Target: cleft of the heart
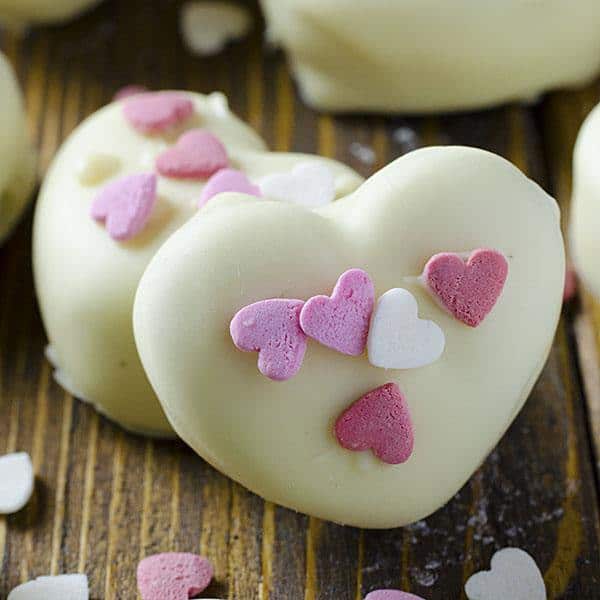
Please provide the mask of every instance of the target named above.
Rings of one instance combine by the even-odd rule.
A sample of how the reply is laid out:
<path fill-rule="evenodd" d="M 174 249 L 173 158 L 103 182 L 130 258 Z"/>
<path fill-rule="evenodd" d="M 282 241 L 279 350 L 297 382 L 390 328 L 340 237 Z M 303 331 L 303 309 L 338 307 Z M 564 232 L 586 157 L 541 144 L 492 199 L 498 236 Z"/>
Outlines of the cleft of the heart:
<path fill-rule="evenodd" d="M 148 266 L 137 291 L 134 312 L 135 337 L 144 368 L 175 430 L 191 447 L 218 469 L 268 500 L 325 519 L 357 526 L 378 528 L 400 526 L 432 514 L 458 491 L 493 448 L 527 399 L 550 349 L 561 308 L 564 279 L 564 250 L 556 202 L 505 159 L 473 148 L 447 147 L 422 149 L 399 159 L 368 180 L 355 193 L 318 209 L 239 194 L 220 196 L 168 239 Z M 400 322 L 414 332 L 407 349 L 376 335 L 367 351 L 357 355 L 365 336 L 329 336 L 310 312 L 302 330 L 302 312 L 314 297 L 322 297 L 315 305 L 327 324 L 346 311 L 336 307 L 336 281 L 354 268 L 368 274 L 379 302 L 390 290 L 406 290 L 390 304 L 403 318 L 387 320 L 381 312 L 379 324 Z M 290 360 L 279 367 L 271 357 L 257 365 L 257 352 L 269 347 L 253 328 L 260 313 L 247 314 L 234 345 L 230 329 L 233 317 L 246 308 L 273 299 L 286 305 L 273 321 L 273 331 L 282 332 Z M 373 307 L 367 340 L 377 326 L 377 301 Z M 388 446 L 380 447 L 372 427 L 387 434 Z M 389 362 L 404 350 L 402 363 Z M 275 374 L 277 382 L 260 372 Z M 289 298 L 297 302 L 290 311 Z"/>

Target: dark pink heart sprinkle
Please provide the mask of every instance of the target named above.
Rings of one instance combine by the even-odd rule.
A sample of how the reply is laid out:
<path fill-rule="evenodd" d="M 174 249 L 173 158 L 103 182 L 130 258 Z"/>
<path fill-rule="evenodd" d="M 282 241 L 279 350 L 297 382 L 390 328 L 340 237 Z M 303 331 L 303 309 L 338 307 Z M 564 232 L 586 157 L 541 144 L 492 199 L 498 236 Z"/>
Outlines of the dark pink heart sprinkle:
<path fill-rule="evenodd" d="M 234 343 L 238 349 L 248 352 L 258 352 L 258 367 L 260 372 L 269 378 L 278 381 L 284 381 L 294 376 L 301 367 L 306 349 L 306 337 L 299 324 L 299 315 L 304 303 L 300 300 L 290 299 L 269 299 L 246 306 L 235 315 L 230 324 L 230 333 Z"/>
<path fill-rule="evenodd" d="M 413 427 L 408 405 L 402 393 L 397 385 L 393 383 L 388 383 L 368 393 L 362 397 L 351 406 L 339 417 L 335 425 L 335 434 L 341 446 L 351 451 L 364 451 L 370 449 L 384 462 L 390 464 L 400 464 L 406 462 L 412 454 L 414 445 L 414 438 Z"/>
<path fill-rule="evenodd" d="M 363 600 L 424 600 L 421 597 L 405 592 L 397 590 L 379 590 L 369 593 Z"/>
<path fill-rule="evenodd" d="M 213 577 L 213 567 L 208 559 L 189 553 L 164 553 L 147 557 L 140 561 L 137 571 L 137 578 L 138 588 L 143 600 L 187 600 L 206 590 Z"/>
<path fill-rule="evenodd" d="M 423 281 L 444 307 L 460 321 L 472 327 L 477 327 L 492 310 L 503 290 L 508 274 L 508 263 L 506 258 L 500 251 L 488 249 L 478 249 L 473 251 L 467 261 L 456 253 L 441 253 L 434 256 L 428 261 L 423 274 Z"/>
<path fill-rule="evenodd" d="M 203 189 L 198 203 L 198 207 L 202 207 L 211 199 L 218 194 L 228 192 L 236 192 L 259 197 L 263 196 L 259 186 L 253 185 L 243 172 L 232 169 L 221 169 L 209 179 Z"/>
<path fill-rule="evenodd" d="M 131 84 L 121 88 L 115 93 L 113 97 L 113 101 L 118 101 L 138 95 L 146 93 L 148 91 L 146 87 L 141 85 Z"/>
<path fill-rule="evenodd" d="M 120 241 L 131 239 L 143 230 L 150 217 L 156 202 L 156 192 L 157 182 L 155 174 L 136 174 L 123 177 L 109 183 L 102 188 L 92 203 L 90 214 L 94 219 L 105 223 L 105 228 L 112 238 Z"/>
<path fill-rule="evenodd" d="M 326 346 L 348 355 L 356 356 L 362 354 L 366 345 L 375 298 L 374 286 L 368 274 L 360 269 L 351 269 L 342 274 L 336 284 L 331 297 L 321 295 L 310 298 L 303 307 L 300 317 L 300 325 L 306 334 Z"/>
<path fill-rule="evenodd" d="M 192 101 L 180 93 L 174 92 L 150 92 L 133 96 L 125 100 L 123 110 L 125 117 L 132 126 L 143 133 L 159 133 L 188 119 L 194 113 L 194 106 Z"/>
<path fill-rule="evenodd" d="M 157 158 L 156 165 L 158 171 L 161 175 L 174 178 L 191 179 L 206 179 L 213 175 L 220 170 L 228 167 L 229 163 L 226 149 L 218 138 L 208 131 L 200 129 L 193 129 L 182 135 L 178 140 L 175 146 L 165 151 Z"/>
<path fill-rule="evenodd" d="M 571 267 L 567 267 L 565 274 L 565 279 L 563 297 L 563 301 L 566 303 L 571 301 L 577 294 L 578 283 L 576 271 Z"/>

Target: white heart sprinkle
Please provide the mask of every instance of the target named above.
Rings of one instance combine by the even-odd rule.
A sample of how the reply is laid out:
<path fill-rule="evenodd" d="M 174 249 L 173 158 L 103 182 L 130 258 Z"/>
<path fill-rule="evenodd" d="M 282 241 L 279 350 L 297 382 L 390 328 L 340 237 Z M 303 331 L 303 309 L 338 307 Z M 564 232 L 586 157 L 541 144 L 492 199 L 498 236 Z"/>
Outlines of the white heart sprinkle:
<path fill-rule="evenodd" d="M 546 589 L 542 575 L 534 559 L 526 552 L 517 548 L 505 548 L 495 553 L 491 560 L 491 570 L 477 573 L 470 577 L 465 586 L 466 595 L 471 600 L 546 600 Z"/>
<path fill-rule="evenodd" d="M 78 162 L 76 166 L 76 173 L 79 181 L 82 185 L 89 186 L 96 185 L 104 181 L 116 173 L 120 166 L 120 160 L 115 156 L 103 153 L 92 153 L 82 157 Z"/>
<path fill-rule="evenodd" d="M 181 8 L 180 17 L 180 28 L 186 46 L 191 53 L 201 56 L 218 54 L 228 42 L 244 37 L 251 30 L 252 20 L 251 16 L 246 8 L 228 2 L 214 1 L 212 2 L 188 2 Z"/>
<path fill-rule="evenodd" d="M 369 360 L 374 366 L 389 369 L 409 369 L 421 367 L 433 363 L 442 355 L 445 345 L 445 336 L 441 328 L 432 321 L 419 319 L 417 301 L 409 291 L 401 288 L 395 288 L 388 291 L 379 298 L 373 314 L 367 343 Z"/>
<path fill-rule="evenodd" d="M 33 492 L 35 478 L 32 463 L 28 454 L 24 452 L 20 452 L 0 456 L 0 514 L 10 514 L 15 513 L 22 509 L 30 499 Z"/>
<path fill-rule="evenodd" d="M 48 576 L 43 576 L 29 582 L 20 585 L 12 590 L 9 595 L 7 600 L 89 600 L 89 590 L 88 579 L 86 575 L 76 574 L 66 574 L 68 575 Z"/>
<path fill-rule="evenodd" d="M 263 178 L 260 183 L 261 191 L 266 198 L 299 205 L 309 208 L 317 208 L 331 203 L 335 198 L 335 182 L 333 174 L 329 168 L 323 165 L 314 163 L 302 163 L 296 166 L 291 172 L 271 175 Z"/>

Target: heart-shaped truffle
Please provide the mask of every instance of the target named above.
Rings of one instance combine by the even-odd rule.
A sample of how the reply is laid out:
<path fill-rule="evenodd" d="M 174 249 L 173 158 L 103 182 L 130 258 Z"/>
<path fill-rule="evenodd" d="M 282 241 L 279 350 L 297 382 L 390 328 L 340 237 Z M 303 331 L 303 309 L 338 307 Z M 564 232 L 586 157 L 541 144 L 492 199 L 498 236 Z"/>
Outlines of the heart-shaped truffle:
<path fill-rule="evenodd" d="M 142 362 L 167 414 L 180 436 L 214 466 L 268 500 L 323 518 L 357 526 L 376 527 L 400 526 L 430 514 L 455 494 L 498 441 L 527 398 L 549 352 L 561 309 L 564 278 L 564 250 L 556 202 L 506 160 L 477 149 L 453 147 L 421 149 L 392 163 L 350 195 L 318 210 L 243 196 L 215 198 L 203 216 L 190 221 L 168 239 L 149 264 L 138 287 L 134 310 L 134 330 Z M 439 360 L 423 368 L 391 371 L 371 366 L 366 355 L 346 356 L 309 339 L 302 368 L 286 383 L 273 382 L 258 371 L 255 354 L 238 351 L 229 334 L 230 321 L 241 308 L 266 299 L 287 298 L 307 299 L 330 292 L 341 274 L 354 267 L 364 270 L 373 281 L 377 297 L 396 286 L 408 289 L 418 302 L 419 318 L 436 322 L 446 334 L 446 348 Z M 480 328 L 469 328 L 441 307 L 418 279 L 430 257 L 445 251 L 470 253 L 479 248 L 492 248 L 509 258 L 510 275 L 498 300 Z M 387 383 L 395 383 L 404 395 L 413 425 L 414 449 L 408 461 L 391 467 L 368 452 L 353 452 L 339 444 L 333 428 L 338 418 L 364 394 Z"/>

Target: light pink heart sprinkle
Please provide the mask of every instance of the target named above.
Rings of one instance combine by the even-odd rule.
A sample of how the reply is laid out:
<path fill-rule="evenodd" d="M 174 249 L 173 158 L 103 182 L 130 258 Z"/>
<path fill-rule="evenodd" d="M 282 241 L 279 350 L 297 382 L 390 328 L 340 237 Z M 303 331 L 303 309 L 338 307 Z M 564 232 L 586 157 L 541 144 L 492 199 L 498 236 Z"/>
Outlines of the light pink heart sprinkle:
<path fill-rule="evenodd" d="M 211 199 L 218 194 L 228 192 L 237 192 L 258 197 L 262 196 L 260 188 L 252 183 L 243 172 L 232 169 L 221 169 L 209 179 L 203 189 L 198 203 L 198 207 L 202 207 Z"/>
<path fill-rule="evenodd" d="M 143 133 L 149 134 L 162 132 L 188 119 L 194 112 L 193 102 L 182 94 L 175 92 L 153 92 L 134 95 L 125 100 L 123 110 L 125 117 L 132 126 Z"/>
<path fill-rule="evenodd" d="M 92 218 L 105 223 L 105 228 L 112 238 L 120 241 L 131 239 L 143 230 L 149 219 L 155 205 L 157 196 L 156 192 L 157 182 L 155 174 L 136 174 L 123 177 L 109 183 L 101 189 L 92 204 L 90 211 Z"/>
<path fill-rule="evenodd" d="M 226 150 L 223 144 L 214 134 L 202 129 L 193 129 L 182 135 L 178 140 L 175 146 L 165 151 L 157 158 L 156 165 L 158 171 L 161 175 L 174 178 L 191 179 L 207 179 L 222 169 L 228 167 L 229 162 Z"/>
<path fill-rule="evenodd" d="M 234 343 L 238 349 L 248 352 L 258 352 L 258 367 L 260 372 L 269 378 L 278 381 L 288 380 L 298 372 L 302 364 L 306 348 L 306 336 L 299 326 L 299 315 L 304 303 L 300 300 L 290 299 L 269 299 L 246 306 L 235 315 L 230 324 L 230 333 Z"/>
<path fill-rule="evenodd" d="M 300 316 L 300 325 L 306 334 L 326 346 L 348 355 L 356 356 L 362 354 L 367 342 L 370 321 L 373 310 L 375 298 L 374 286 L 368 274 L 360 269 L 351 269 L 342 274 L 338 280 L 330 297 L 323 295 L 312 297 L 305 303 Z"/>
<path fill-rule="evenodd" d="M 125 86 L 121 88 L 115 93 L 113 97 L 113 101 L 118 101 L 123 100 L 130 97 L 145 93 L 148 91 L 146 87 L 141 85 L 134 84 L 130 84 Z"/>
<path fill-rule="evenodd" d="M 140 561 L 137 571 L 137 578 L 138 588 L 143 600 L 186 600 L 196 596 L 207 588 L 213 577 L 213 567 L 208 559 L 189 553 L 164 553 L 147 557 Z"/>
<path fill-rule="evenodd" d="M 421 597 L 405 592 L 397 590 L 379 590 L 369 593 L 363 600 L 424 600 Z"/>
<path fill-rule="evenodd" d="M 338 419 L 335 425 L 335 434 L 341 446 L 351 451 L 363 451 L 371 449 L 375 455 L 387 464 L 400 464 L 406 462 L 412 454 L 414 445 L 414 438 L 413 427 L 408 405 L 402 393 L 397 385 L 393 383 L 388 383 L 364 395 L 344 412 Z"/>
<path fill-rule="evenodd" d="M 476 327 L 481 323 L 494 307 L 503 290 L 508 274 L 508 261 L 500 251 L 488 249 L 478 249 L 473 251 L 466 262 L 460 255 L 453 253 L 441 253 L 432 257 L 425 267 L 422 279 L 426 286 L 446 309 L 460 321 L 472 327 Z"/>

